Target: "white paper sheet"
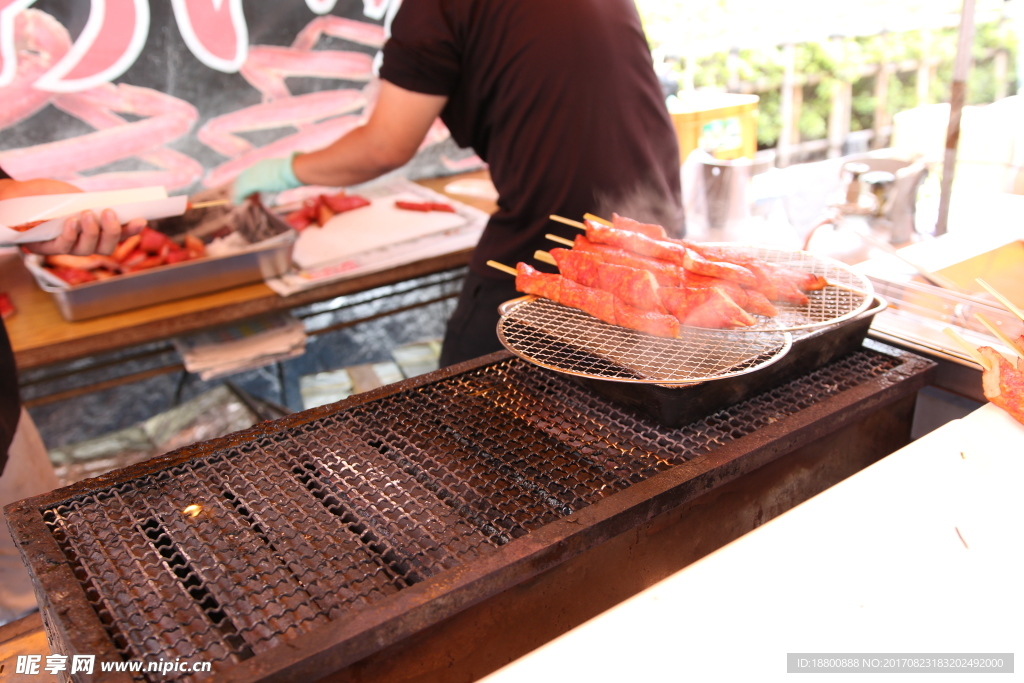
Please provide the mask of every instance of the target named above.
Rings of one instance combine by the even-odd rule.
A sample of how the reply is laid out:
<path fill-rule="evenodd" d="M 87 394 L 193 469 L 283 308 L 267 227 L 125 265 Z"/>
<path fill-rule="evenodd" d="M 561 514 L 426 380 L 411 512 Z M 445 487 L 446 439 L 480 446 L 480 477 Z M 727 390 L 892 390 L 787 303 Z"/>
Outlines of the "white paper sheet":
<path fill-rule="evenodd" d="M 65 217 L 90 209 L 95 210 L 112 209 L 122 223 L 138 217 L 150 220 L 183 214 L 187 208 L 188 196 L 167 197 L 163 187 L 151 187 L 127 190 L 20 197 L 0 202 L 0 245 L 11 245 L 50 240 L 60 235 Z M 23 232 L 12 230 L 8 226 L 17 225 L 40 220 L 47 221 Z"/>

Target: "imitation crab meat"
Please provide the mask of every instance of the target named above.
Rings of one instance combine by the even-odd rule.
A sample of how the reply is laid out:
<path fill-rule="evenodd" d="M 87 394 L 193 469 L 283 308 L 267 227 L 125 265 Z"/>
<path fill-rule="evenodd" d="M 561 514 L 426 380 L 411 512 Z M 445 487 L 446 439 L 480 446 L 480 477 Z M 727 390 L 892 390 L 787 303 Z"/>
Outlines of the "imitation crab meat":
<path fill-rule="evenodd" d="M 110 256 L 94 254 L 89 256 L 51 255 L 44 258 L 45 267 L 52 273 L 72 286 L 92 281 L 109 279 L 119 275 L 200 258 L 206 255 L 205 243 L 194 235 L 186 235 L 180 245 L 162 233 L 147 226 L 138 234 L 127 237 L 118 245 Z"/>
<path fill-rule="evenodd" d="M 313 198 L 307 199 L 301 208 L 286 215 L 285 220 L 296 230 L 300 232 L 311 225 L 323 226 L 336 214 L 356 209 L 370 205 L 370 201 L 360 196 L 341 192 L 334 195 L 321 194 Z"/>

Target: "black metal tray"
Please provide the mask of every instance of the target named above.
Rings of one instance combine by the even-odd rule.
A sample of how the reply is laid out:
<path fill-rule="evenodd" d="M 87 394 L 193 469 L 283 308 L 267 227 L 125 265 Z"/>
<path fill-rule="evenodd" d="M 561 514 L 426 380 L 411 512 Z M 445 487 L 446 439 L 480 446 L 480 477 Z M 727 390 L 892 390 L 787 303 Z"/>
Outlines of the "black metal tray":
<path fill-rule="evenodd" d="M 810 331 L 794 338 L 790 351 L 779 360 L 755 372 L 718 380 L 678 386 L 611 381 L 573 376 L 574 380 L 595 392 L 667 427 L 680 427 L 771 388 L 785 383 L 825 365 L 860 348 L 875 315 L 887 307 L 887 302 L 876 295 L 873 306 L 858 317 L 830 326 Z"/>

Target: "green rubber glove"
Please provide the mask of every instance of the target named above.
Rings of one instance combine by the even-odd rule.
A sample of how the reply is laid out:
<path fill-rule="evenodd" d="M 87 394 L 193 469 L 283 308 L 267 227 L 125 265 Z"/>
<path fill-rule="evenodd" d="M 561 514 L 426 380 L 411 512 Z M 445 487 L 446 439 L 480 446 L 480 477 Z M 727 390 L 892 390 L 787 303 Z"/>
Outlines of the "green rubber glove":
<path fill-rule="evenodd" d="M 235 179 L 232 192 L 232 197 L 235 204 L 240 204 L 250 195 L 261 192 L 278 192 L 298 187 L 303 184 L 296 177 L 292 168 L 292 162 L 297 153 L 293 154 L 286 158 L 278 158 L 262 160 L 245 170 Z"/>

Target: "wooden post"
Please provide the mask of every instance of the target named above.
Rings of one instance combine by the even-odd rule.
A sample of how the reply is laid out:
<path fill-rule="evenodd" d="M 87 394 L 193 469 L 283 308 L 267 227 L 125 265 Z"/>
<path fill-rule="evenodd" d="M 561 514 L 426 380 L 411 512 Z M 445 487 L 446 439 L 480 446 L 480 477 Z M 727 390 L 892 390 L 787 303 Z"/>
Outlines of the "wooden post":
<path fill-rule="evenodd" d="M 998 49 L 995 53 L 993 59 L 993 77 L 995 89 L 995 100 L 999 100 L 1007 97 L 1009 86 L 1008 76 L 1009 68 L 1009 58 L 1008 51 L 1004 49 Z"/>
<path fill-rule="evenodd" d="M 971 62 L 971 47 L 974 35 L 974 0 L 963 0 L 961 20 L 956 58 L 954 64 L 954 70 L 950 101 L 950 112 L 942 177 L 939 210 L 935 233 L 938 237 L 946 233 L 951 196 L 951 190 L 954 177 L 962 111 L 966 93 L 966 83 Z"/>
<path fill-rule="evenodd" d="M 801 143 L 800 123 L 804 93 L 803 86 L 803 79 L 799 79 L 794 85 L 792 89 L 793 109 L 792 120 L 793 118 L 793 125 L 791 133 L 791 139 L 794 145 Z"/>
<path fill-rule="evenodd" d="M 691 50 L 687 50 L 684 59 L 683 82 L 682 84 L 685 91 L 691 92 L 695 90 L 696 54 Z"/>
<path fill-rule="evenodd" d="M 777 166 L 782 167 L 789 166 L 791 147 L 793 143 L 794 115 L 793 96 L 795 77 L 795 46 L 791 43 L 787 43 L 783 48 L 784 75 L 780 93 L 780 128 L 777 146 Z"/>
<path fill-rule="evenodd" d="M 740 61 L 737 48 L 731 48 L 726 57 L 727 81 L 727 90 L 732 93 L 736 93 L 740 92 L 741 82 L 740 65 Z"/>
<path fill-rule="evenodd" d="M 926 29 L 922 31 L 922 57 L 918 65 L 916 76 L 916 89 L 917 105 L 920 106 L 930 103 L 930 88 L 931 78 L 934 69 L 930 55 L 933 39 L 932 30 Z"/>
<path fill-rule="evenodd" d="M 875 99 L 874 126 L 873 124 L 874 133 L 871 145 L 872 150 L 884 147 L 888 141 L 884 138 L 883 129 L 891 124 L 887 104 L 890 76 L 892 67 L 888 64 L 880 64 L 876 76 L 874 95 Z"/>
<path fill-rule="evenodd" d="M 832 92 L 828 125 L 828 158 L 834 158 L 842 155 L 844 144 L 849 133 L 851 120 L 852 84 L 843 80 L 835 82 Z M 843 37 L 835 36 L 830 39 L 828 47 L 837 63 L 842 63 L 845 51 L 845 42 Z"/>

